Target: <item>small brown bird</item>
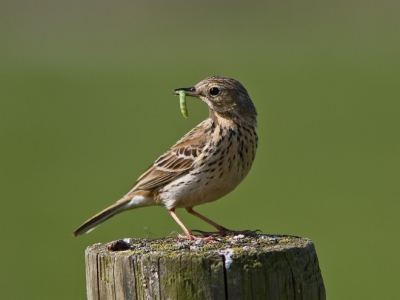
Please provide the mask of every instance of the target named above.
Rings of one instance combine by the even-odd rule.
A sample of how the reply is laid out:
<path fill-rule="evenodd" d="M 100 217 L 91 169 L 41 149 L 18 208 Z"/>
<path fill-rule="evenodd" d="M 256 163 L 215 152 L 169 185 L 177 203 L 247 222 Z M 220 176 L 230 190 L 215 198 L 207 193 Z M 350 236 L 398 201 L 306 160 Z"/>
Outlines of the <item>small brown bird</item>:
<path fill-rule="evenodd" d="M 131 190 L 121 199 L 82 224 L 72 235 L 76 236 L 91 231 L 100 224 L 113 216 L 126 210 L 149 206 L 160 205 L 165 206 L 170 214 L 184 231 L 188 240 L 197 238 L 187 228 L 178 217 L 175 212 L 175 208 L 185 208 L 191 214 L 198 217 L 216 228 L 221 235 L 233 234 L 238 232 L 229 230 L 193 210 L 194 206 L 217 200 L 235 189 L 248 173 L 254 160 L 258 142 L 258 138 L 255 129 L 258 125 L 256 120 L 257 114 L 256 109 L 243 85 L 234 79 L 217 76 L 213 76 L 205 79 L 193 87 L 174 89 L 176 95 L 182 90 L 186 91 L 186 95 L 198 98 L 209 106 L 209 117 L 184 136 L 168 151 L 158 158 L 137 181 Z"/>

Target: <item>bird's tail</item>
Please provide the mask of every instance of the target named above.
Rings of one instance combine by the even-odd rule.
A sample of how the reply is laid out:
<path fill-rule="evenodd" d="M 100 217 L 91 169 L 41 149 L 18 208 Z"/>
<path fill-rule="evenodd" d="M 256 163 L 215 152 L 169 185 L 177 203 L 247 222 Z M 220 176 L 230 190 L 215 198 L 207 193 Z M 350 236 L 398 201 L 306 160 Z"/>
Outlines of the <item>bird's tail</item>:
<path fill-rule="evenodd" d="M 97 214 L 85 222 L 76 230 L 72 233 L 74 237 L 75 236 L 81 235 L 89 232 L 93 230 L 102 223 L 117 214 L 128 209 L 143 206 L 141 205 L 133 205 L 136 203 L 132 203 L 133 195 L 126 195 L 115 203 Z"/>

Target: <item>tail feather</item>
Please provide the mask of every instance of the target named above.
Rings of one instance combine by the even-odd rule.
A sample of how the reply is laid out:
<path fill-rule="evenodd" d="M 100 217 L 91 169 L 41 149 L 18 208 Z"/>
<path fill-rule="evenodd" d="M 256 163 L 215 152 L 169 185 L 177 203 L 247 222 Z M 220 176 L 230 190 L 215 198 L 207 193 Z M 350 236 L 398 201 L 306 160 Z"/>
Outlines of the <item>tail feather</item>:
<path fill-rule="evenodd" d="M 105 221 L 109 219 L 118 213 L 124 211 L 125 209 L 124 208 L 128 207 L 131 199 L 132 199 L 132 197 L 126 196 L 125 197 L 119 200 L 115 203 L 97 214 L 82 224 L 78 229 L 73 232 L 73 236 L 76 236 L 81 235 L 85 233 L 88 233 L 93 230 L 98 226 Z"/>

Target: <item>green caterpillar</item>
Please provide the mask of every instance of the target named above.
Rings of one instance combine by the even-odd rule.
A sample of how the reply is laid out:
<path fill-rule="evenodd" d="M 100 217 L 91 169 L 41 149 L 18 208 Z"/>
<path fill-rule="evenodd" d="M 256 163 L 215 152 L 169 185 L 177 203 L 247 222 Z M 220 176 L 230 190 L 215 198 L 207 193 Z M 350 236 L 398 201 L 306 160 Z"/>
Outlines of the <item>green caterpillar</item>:
<path fill-rule="evenodd" d="M 186 107 L 186 91 L 182 90 L 177 91 L 179 92 L 180 106 L 181 112 L 184 117 L 187 118 L 189 117 L 187 108 Z"/>

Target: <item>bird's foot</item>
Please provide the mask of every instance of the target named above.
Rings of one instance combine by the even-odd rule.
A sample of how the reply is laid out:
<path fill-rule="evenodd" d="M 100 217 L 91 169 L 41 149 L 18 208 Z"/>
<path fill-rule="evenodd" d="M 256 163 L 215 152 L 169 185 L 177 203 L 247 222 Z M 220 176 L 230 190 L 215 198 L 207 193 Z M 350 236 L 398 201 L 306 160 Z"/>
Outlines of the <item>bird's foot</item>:
<path fill-rule="evenodd" d="M 210 235 L 211 236 L 198 236 L 191 234 L 193 233 L 183 235 L 176 232 L 177 234 L 178 239 L 197 241 L 203 241 L 207 242 L 210 241 L 214 241 L 214 237 Z"/>
<path fill-rule="evenodd" d="M 226 228 L 221 228 L 219 231 L 215 232 L 207 232 L 199 230 L 192 230 L 192 232 L 200 233 L 202 237 L 213 237 L 224 236 L 222 237 L 229 236 L 235 236 L 242 235 L 246 237 L 254 237 L 262 231 L 258 230 L 246 230 L 238 231 L 230 230 Z"/>

